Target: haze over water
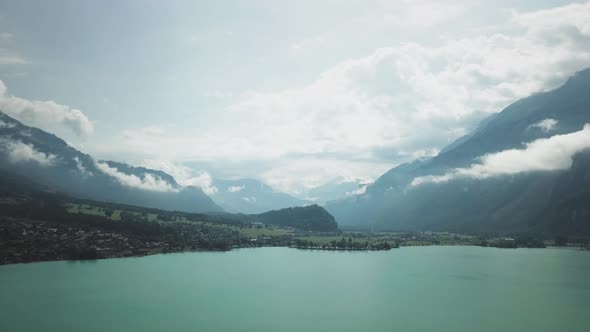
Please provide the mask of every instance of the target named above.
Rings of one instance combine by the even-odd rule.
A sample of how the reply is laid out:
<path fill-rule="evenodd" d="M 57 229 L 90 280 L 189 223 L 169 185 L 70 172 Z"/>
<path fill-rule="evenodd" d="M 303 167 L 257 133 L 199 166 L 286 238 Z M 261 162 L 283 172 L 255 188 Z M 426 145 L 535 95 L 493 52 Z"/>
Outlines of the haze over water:
<path fill-rule="evenodd" d="M 563 249 L 525 249 L 509 250 L 473 247 L 414 247 L 384 252 L 349 252 L 311 251 L 282 248 L 245 249 L 228 252 L 207 252 L 160 255 L 138 258 L 112 259 L 89 262 L 51 262 L 0 266 L 0 331 L 360 331 L 583 331 L 590 325 L 590 253 Z"/>

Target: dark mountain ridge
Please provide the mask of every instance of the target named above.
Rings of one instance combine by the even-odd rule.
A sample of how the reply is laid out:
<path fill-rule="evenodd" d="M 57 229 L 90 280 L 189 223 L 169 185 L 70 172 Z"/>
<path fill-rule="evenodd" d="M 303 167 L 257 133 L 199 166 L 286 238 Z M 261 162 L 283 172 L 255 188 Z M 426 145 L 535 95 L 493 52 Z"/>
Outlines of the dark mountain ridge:
<path fill-rule="evenodd" d="M 8 210 L 20 211 L 19 202 L 42 208 L 49 204 L 63 208 L 66 204 L 80 204 L 103 208 L 111 211 L 118 210 L 136 212 L 141 215 L 154 214 L 161 216 L 166 216 L 170 220 L 182 219 L 221 224 L 247 225 L 253 223 L 259 223 L 284 227 L 290 227 L 301 231 L 324 232 L 338 232 L 338 226 L 333 216 L 328 213 L 325 209 L 317 205 L 313 205 L 302 207 L 292 207 L 274 210 L 259 214 L 250 214 L 218 212 L 212 213 L 192 213 L 180 211 L 160 209 L 151 207 L 143 207 L 130 204 L 125 204 L 84 199 L 74 197 L 58 192 L 31 180 L 27 177 L 12 171 L 0 172 L 0 207 L 4 206 Z M 29 212 L 32 216 L 39 216 L 33 207 Z"/>
<path fill-rule="evenodd" d="M 590 234 L 588 211 L 590 197 L 584 185 L 590 177 L 590 160 L 587 152 L 583 151 L 574 156 L 574 163 L 569 170 L 549 172 L 530 172 L 484 179 L 456 179 L 445 183 L 427 184 L 415 188 L 410 185 L 416 177 L 434 175 L 443 175 L 456 168 L 464 168 L 479 162 L 479 157 L 509 149 L 523 148 L 524 144 L 538 139 L 580 131 L 586 123 L 590 123 L 590 68 L 578 73 L 557 89 L 521 99 L 483 121 L 477 129 L 454 142 L 434 157 L 415 161 L 397 166 L 384 174 L 372 185 L 368 187 L 365 194 L 338 201 L 329 202 L 326 207 L 341 225 L 393 230 L 439 230 L 479 232 L 520 232 L 539 233 Z M 539 124 L 543 121 L 548 124 L 545 128 Z"/>
<path fill-rule="evenodd" d="M 293 207 L 277 210 L 270 211 L 260 214 L 254 216 L 255 220 L 267 224 L 271 224 L 296 228 L 308 231 L 333 232 L 338 230 L 338 225 L 335 220 L 334 217 L 323 208 L 317 205 L 311 205 L 303 207 Z"/>

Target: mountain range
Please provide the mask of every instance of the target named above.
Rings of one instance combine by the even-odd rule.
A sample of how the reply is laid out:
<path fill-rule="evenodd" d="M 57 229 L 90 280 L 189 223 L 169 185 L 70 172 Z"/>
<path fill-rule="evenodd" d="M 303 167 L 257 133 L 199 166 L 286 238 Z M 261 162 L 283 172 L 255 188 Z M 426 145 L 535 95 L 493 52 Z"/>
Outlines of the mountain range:
<path fill-rule="evenodd" d="M 64 193 L 83 198 L 111 202 L 190 212 L 222 212 L 222 208 L 215 204 L 199 187 L 182 187 L 169 175 L 160 171 L 109 161 L 96 160 L 90 156 L 77 150 L 58 137 L 37 128 L 27 126 L 0 112 L 0 167 L 3 171 L 22 175 L 36 182 Z"/>
<path fill-rule="evenodd" d="M 125 163 L 107 160 L 98 160 L 77 150 L 58 137 L 37 128 L 27 126 L 0 111 L 0 169 L 29 177 L 32 180 L 61 192 L 84 198 L 170 210 L 199 213 L 224 211 L 234 213 L 254 214 L 291 207 L 311 205 L 313 202 L 300 199 L 278 191 L 255 179 L 239 179 L 231 180 L 215 179 L 212 184 L 217 190 L 209 196 L 200 188 L 195 186 L 181 186 L 173 176 L 160 170 L 133 166 Z"/>
<path fill-rule="evenodd" d="M 481 122 L 477 128 L 441 150 L 435 157 L 418 159 L 394 167 L 371 184 L 337 179 L 317 188 L 311 189 L 308 194 L 316 202 L 323 203 L 341 226 L 379 230 L 411 231 L 422 230 L 468 232 L 558 234 L 590 234 L 590 68 L 573 75 L 562 87 L 519 100 Z M 24 124 L 0 112 L 0 173 L 17 175 L 56 191 L 85 199 L 196 213 L 220 213 L 225 212 L 253 214 L 296 206 L 312 205 L 312 200 L 300 199 L 277 191 L 255 179 L 213 180 L 212 186 L 216 188 L 209 198 L 200 187 L 181 185 L 170 175 L 162 171 L 108 160 L 98 160 L 73 148 L 57 136 Z"/>
<path fill-rule="evenodd" d="M 446 147 L 436 157 L 419 159 L 398 166 L 385 173 L 366 189 L 365 193 L 327 203 L 326 209 L 335 216 L 340 225 L 383 230 L 437 230 L 471 232 L 515 232 L 549 234 L 590 234 L 590 126 L 585 125 L 590 123 L 590 68 L 573 75 L 563 86 L 554 90 L 536 94 L 518 101 L 486 119 L 475 130 Z"/>

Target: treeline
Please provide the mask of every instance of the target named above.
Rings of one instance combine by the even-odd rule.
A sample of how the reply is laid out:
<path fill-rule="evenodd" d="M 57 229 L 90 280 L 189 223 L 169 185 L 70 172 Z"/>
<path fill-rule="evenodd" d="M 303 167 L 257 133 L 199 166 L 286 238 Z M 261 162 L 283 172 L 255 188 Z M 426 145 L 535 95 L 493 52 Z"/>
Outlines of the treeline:
<path fill-rule="evenodd" d="M 389 250 L 393 248 L 398 248 L 398 245 L 396 243 L 392 243 L 385 241 L 375 242 L 363 241 L 355 241 L 350 237 L 347 239 L 343 237 L 339 240 L 335 240 L 321 244 L 313 241 L 298 239 L 293 240 L 294 246 L 298 248 L 313 248 L 329 250 L 331 249 L 346 250 Z"/>
<path fill-rule="evenodd" d="M 546 246 L 543 240 L 538 239 L 531 236 L 519 236 L 511 240 L 501 240 L 494 242 L 488 243 L 488 246 L 492 246 L 502 248 L 545 248 Z"/>

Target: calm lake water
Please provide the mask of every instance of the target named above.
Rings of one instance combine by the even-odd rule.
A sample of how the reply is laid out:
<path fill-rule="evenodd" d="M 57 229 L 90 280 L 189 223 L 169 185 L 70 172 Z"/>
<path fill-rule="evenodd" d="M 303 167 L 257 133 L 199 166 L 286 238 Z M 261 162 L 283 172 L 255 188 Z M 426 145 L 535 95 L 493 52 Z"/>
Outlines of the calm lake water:
<path fill-rule="evenodd" d="M 222 253 L 187 253 L 87 262 L 53 262 L 0 266 L 0 331 L 274 331 L 586 331 L 590 330 L 590 252 L 561 249 L 522 249 L 514 250 L 471 247 L 415 247 L 381 252 L 349 252 L 311 251 L 282 248 L 243 249 Z"/>

